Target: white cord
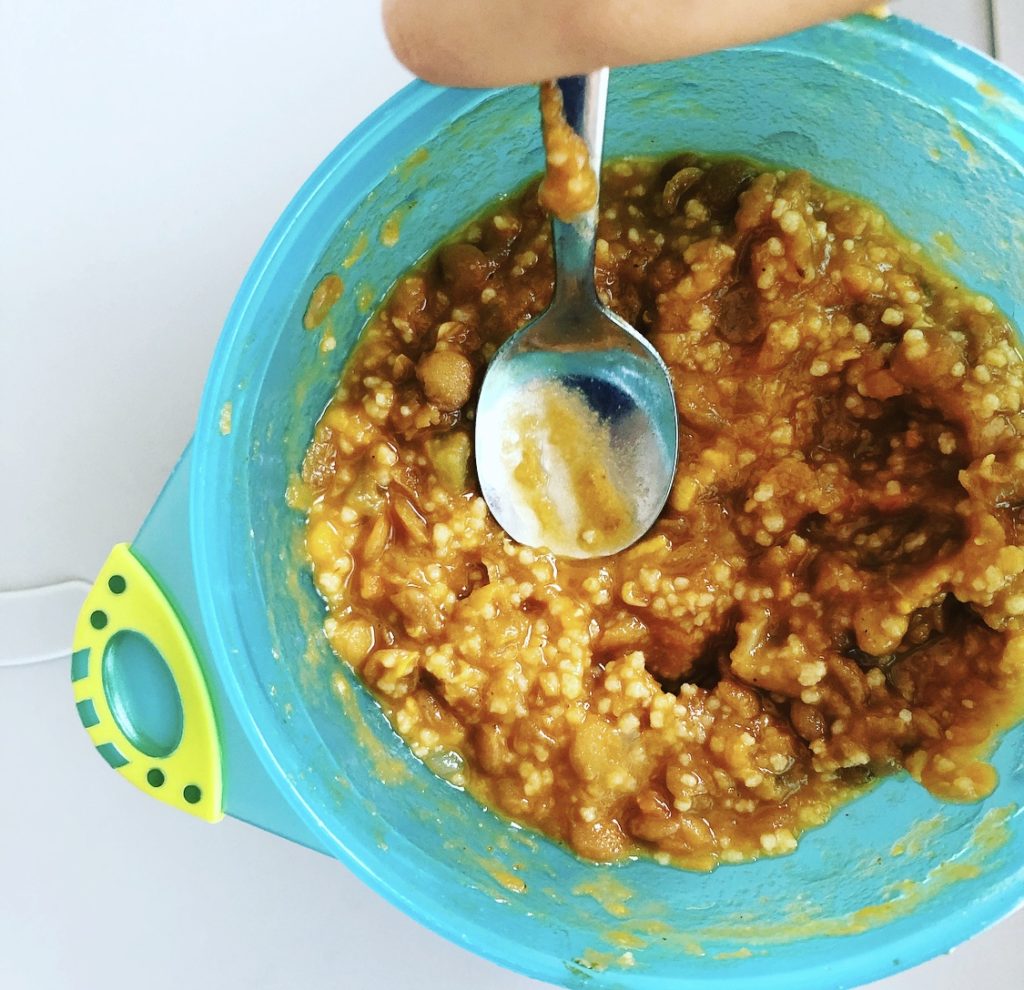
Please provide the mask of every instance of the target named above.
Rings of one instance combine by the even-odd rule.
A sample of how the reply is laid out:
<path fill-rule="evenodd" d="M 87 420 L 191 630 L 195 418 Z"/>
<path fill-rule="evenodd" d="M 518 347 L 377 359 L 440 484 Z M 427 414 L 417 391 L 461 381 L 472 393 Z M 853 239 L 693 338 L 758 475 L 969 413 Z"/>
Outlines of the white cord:
<path fill-rule="evenodd" d="M 39 587 L 0 591 L 0 668 L 22 666 L 65 658 L 70 655 L 77 614 L 91 586 L 89 582 L 79 579 L 70 579 Z"/>

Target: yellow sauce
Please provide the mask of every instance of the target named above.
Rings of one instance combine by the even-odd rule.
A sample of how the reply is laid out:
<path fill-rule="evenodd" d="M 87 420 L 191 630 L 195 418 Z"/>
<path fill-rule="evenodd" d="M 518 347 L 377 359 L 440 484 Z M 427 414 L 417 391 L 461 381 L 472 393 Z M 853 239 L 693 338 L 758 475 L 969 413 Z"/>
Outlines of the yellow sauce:
<path fill-rule="evenodd" d="M 429 150 L 425 147 L 420 147 L 409 155 L 405 160 L 395 167 L 392 171 L 403 179 L 407 179 L 412 173 L 429 159 Z"/>
<path fill-rule="evenodd" d="M 540 532 L 560 547 L 575 546 L 601 554 L 614 551 L 628 541 L 635 528 L 634 514 L 608 471 L 614 460 L 610 429 L 589 406 L 582 395 L 553 381 L 529 387 L 529 400 L 514 412 L 507 431 L 519 460 L 512 473 L 518 499 L 536 518 Z"/>
<path fill-rule="evenodd" d="M 380 243 L 384 246 L 389 248 L 395 246 L 399 241 L 402 222 L 409 209 L 408 207 L 400 207 L 395 210 L 385 219 L 380 232 Z"/>
<path fill-rule="evenodd" d="M 323 277 L 317 284 L 311 294 L 303 319 L 303 326 L 308 330 L 316 329 L 325 321 L 331 308 L 340 299 L 344 289 L 343 282 L 338 275 L 332 273 Z"/>
<path fill-rule="evenodd" d="M 342 267 L 349 270 L 364 254 L 369 244 L 369 238 L 366 232 L 362 231 L 350 252 L 342 262 Z"/>
<path fill-rule="evenodd" d="M 345 673 L 339 670 L 333 674 L 332 679 L 335 695 L 339 700 L 347 721 L 353 728 L 355 737 L 365 755 L 373 764 L 376 776 L 381 780 L 393 784 L 402 783 L 410 778 L 409 770 L 402 760 L 390 754 L 371 728 L 366 723 L 354 693 L 354 689 Z"/>
<path fill-rule="evenodd" d="M 374 293 L 371 287 L 364 283 L 358 286 L 356 292 L 356 305 L 357 309 L 361 314 L 369 311 L 374 301 Z"/>
<path fill-rule="evenodd" d="M 629 914 L 628 903 L 634 894 L 632 889 L 611 875 L 606 875 L 577 885 L 573 890 L 573 894 L 577 896 L 588 896 L 592 898 L 609 914 L 616 918 L 626 918 Z"/>
<path fill-rule="evenodd" d="M 949 257 L 954 257 L 960 253 L 956 242 L 950 233 L 940 231 L 933 236 L 933 240 L 938 247 Z"/>
<path fill-rule="evenodd" d="M 890 851 L 891 856 L 896 857 L 904 855 L 917 856 L 925 852 L 931 839 L 942 831 L 947 821 L 941 816 L 935 816 L 929 819 L 916 823 L 903 837 L 893 844 Z"/>
<path fill-rule="evenodd" d="M 575 962 L 580 966 L 586 969 L 599 972 L 611 967 L 630 968 L 636 963 L 632 953 L 627 951 L 620 954 L 612 952 L 603 952 L 589 948 Z"/>

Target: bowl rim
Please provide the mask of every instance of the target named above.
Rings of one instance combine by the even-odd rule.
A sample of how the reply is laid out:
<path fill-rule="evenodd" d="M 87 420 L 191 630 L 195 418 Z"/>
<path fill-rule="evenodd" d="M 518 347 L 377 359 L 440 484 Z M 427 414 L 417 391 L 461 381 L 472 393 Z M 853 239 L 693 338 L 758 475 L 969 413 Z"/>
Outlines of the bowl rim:
<path fill-rule="evenodd" d="M 230 392 L 233 357 L 252 329 L 251 314 L 279 273 L 283 257 L 303 233 L 303 221 L 326 189 L 372 146 L 377 136 L 392 132 L 402 122 L 432 107 L 452 106 L 466 113 L 501 90 L 449 90 L 416 80 L 388 99 L 347 135 L 307 179 L 274 224 L 241 283 L 218 340 L 202 396 L 193 449 L 194 462 L 189 483 L 190 547 L 203 627 L 225 695 L 255 755 L 288 804 L 320 843 L 365 883 L 413 919 L 452 942 L 513 971 L 563 986 L 572 977 L 563 960 L 537 951 L 504 933 L 484 926 L 444 905 L 421 902 L 410 889 L 392 882 L 374 867 L 373 856 L 362 856 L 325 824 L 304 793 L 296 771 L 302 764 L 295 743 L 277 722 L 260 683 L 248 684 L 231 655 L 244 640 L 229 581 L 221 580 L 231 569 L 217 534 L 217 519 L 223 511 L 223 492 L 217 481 L 229 475 L 228 446 L 204 438 L 220 438 L 219 421 L 223 397 Z M 1024 869 L 1012 879 L 965 904 L 962 910 L 927 928 L 843 956 L 840 984 L 831 961 L 779 973 L 751 975 L 766 990 L 819 990 L 827 986 L 854 986 L 901 971 L 940 954 L 1000 921 L 1024 902 Z M 869 32 L 879 44 L 904 50 L 909 47 L 961 79 L 966 72 L 986 80 L 1024 108 L 1024 81 L 983 54 L 902 18 L 860 16 L 810 30 L 831 33 L 840 45 L 847 31 Z M 675 982 L 663 975 L 613 970 L 589 973 L 590 985 L 627 985 L 662 990 Z M 686 982 L 696 990 L 733 984 L 747 975 L 731 967 L 720 967 L 717 974 L 687 976 Z M 792 52 L 785 38 L 746 47 L 753 49 Z M 1024 117 L 1021 113 L 1021 142 L 1024 146 Z"/>

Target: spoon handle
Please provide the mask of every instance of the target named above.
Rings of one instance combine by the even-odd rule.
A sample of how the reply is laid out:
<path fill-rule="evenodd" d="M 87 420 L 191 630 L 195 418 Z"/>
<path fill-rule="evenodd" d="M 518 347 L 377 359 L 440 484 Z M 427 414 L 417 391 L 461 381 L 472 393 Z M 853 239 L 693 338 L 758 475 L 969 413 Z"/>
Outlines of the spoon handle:
<path fill-rule="evenodd" d="M 592 208 L 568 222 L 552 218 L 553 241 L 556 263 L 555 303 L 571 300 L 597 301 L 594 283 L 594 251 L 599 208 L 596 201 Z M 602 157 L 609 70 L 604 68 L 585 75 L 564 77 L 557 80 L 563 99 L 565 117 L 569 126 L 584 139 L 589 149 L 591 164 L 599 183 Z"/>

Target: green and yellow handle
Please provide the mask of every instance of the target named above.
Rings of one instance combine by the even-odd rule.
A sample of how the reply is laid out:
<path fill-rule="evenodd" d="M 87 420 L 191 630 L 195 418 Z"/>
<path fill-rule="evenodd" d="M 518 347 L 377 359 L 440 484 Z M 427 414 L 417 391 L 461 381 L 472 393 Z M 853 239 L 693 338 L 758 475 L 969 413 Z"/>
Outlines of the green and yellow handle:
<path fill-rule="evenodd" d="M 221 753 L 214 710 L 197 652 L 179 616 L 155 580 L 126 543 L 114 547 L 88 595 L 77 622 L 70 670 L 78 715 L 96 747 L 108 764 L 135 786 L 163 802 L 213 823 L 223 818 L 223 789 Z"/>

